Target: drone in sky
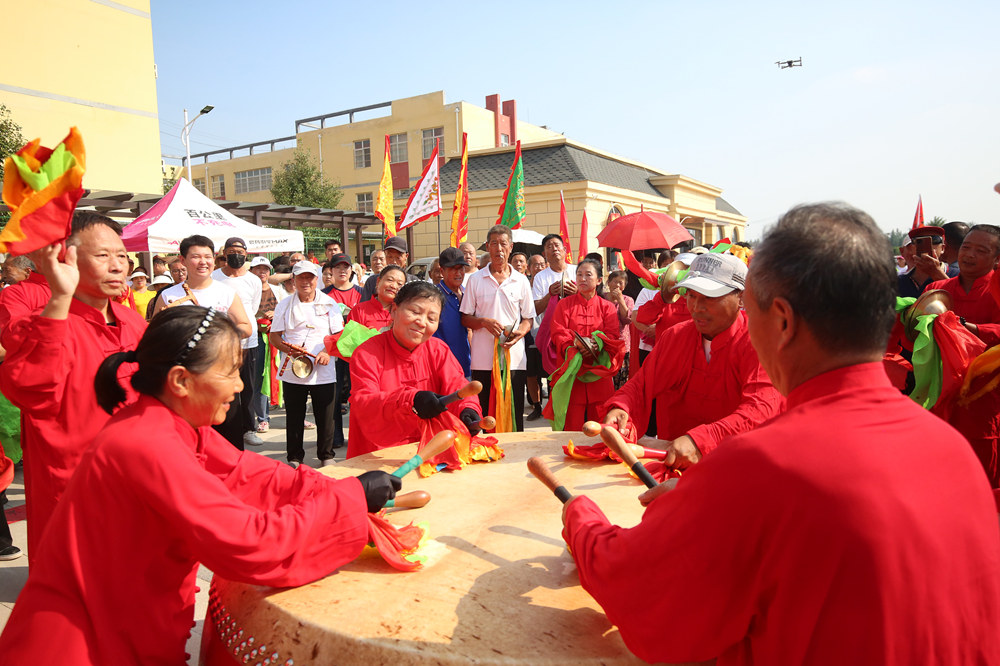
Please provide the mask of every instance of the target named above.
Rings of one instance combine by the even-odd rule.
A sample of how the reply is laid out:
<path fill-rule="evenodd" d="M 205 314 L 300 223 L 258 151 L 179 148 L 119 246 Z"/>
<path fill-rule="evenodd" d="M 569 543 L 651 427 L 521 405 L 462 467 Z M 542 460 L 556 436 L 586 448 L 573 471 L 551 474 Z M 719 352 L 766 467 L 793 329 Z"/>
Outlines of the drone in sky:
<path fill-rule="evenodd" d="M 798 67 L 802 67 L 802 59 L 801 57 L 796 60 L 775 61 L 779 68 L 780 69 L 786 69 L 798 66 Z"/>

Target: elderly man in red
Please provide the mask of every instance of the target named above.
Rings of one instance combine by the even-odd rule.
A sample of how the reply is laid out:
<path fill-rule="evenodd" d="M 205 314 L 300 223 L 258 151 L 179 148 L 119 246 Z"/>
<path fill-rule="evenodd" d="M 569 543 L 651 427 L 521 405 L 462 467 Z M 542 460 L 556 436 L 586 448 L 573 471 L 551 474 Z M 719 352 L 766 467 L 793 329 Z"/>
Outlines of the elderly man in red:
<path fill-rule="evenodd" d="M 65 263 L 58 262 L 59 244 L 31 253 L 38 272 L 46 278 L 52 295 L 41 311 L 12 323 L 3 340 L 8 349 L 5 362 L 0 367 L 0 389 L 22 412 L 25 486 L 27 513 L 29 559 L 33 561 L 47 522 L 89 443 L 109 418 L 98 406 L 94 391 L 94 379 L 98 366 L 109 354 L 134 349 L 146 328 L 146 321 L 134 311 L 113 301 L 124 289 L 128 263 L 119 225 L 109 218 L 93 213 L 76 214 L 66 249 Z"/>
<path fill-rule="evenodd" d="M 747 266 L 732 254 L 700 254 L 692 263 L 689 273 L 676 287 L 686 289 L 685 296 L 692 320 L 673 325 L 659 340 L 639 372 L 605 403 L 607 413 L 603 423 L 615 425 L 624 432 L 628 421 L 634 422 L 637 432 L 646 432 L 652 402 L 655 398 L 658 438 L 671 441 L 667 448 L 672 454 L 665 462 L 670 466 L 687 467 L 715 449 L 723 438 L 749 430 L 779 412 L 783 401 L 762 367 L 750 342 L 745 313 L 740 310 Z"/>
<path fill-rule="evenodd" d="M 763 366 L 787 400 L 787 411 L 755 429 L 732 438 L 683 475 L 672 491 L 661 485 L 639 498 L 649 504 L 640 524 L 630 530 L 614 526 L 588 497 L 574 497 L 564 506 L 564 535 L 578 566 L 581 583 L 599 602 L 632 651 L 647 661 L 684 662 L 717 658 L 717 664 L 1000 664 L 1000 532 L 991 496 L 978 462 L 959 433 L 891 387 L 880 362 L 893 320 L 896 281 L 887 238 L 870 217 L 841 203 L 797 207 L 781 218 L 754 253 L 745 300 L 751 337 Z M 657 594 L 649 594 L 653 580 L 664 582 Z"/>
<path fill-rule="evenodd" d="M 982 224 L 971 227 L 958 252 L 959 276 L 932 283 L 926 289 L 943 289 L 951 295 L 952 309 L 966 327 L 990 347 L 1000 344 L 1000 282 L 996 273 L 1000 252 L 1000 227 Z M 964 406 L 955 404 L 947 420 L 966 437 L 982 463 L 993 488 L 1000 488 L 1000 463 L 998 453 L 1000 446 L 1000 391 L 994 390 Z M 1000 491 L 996 499 L 1000 509 Z"/>

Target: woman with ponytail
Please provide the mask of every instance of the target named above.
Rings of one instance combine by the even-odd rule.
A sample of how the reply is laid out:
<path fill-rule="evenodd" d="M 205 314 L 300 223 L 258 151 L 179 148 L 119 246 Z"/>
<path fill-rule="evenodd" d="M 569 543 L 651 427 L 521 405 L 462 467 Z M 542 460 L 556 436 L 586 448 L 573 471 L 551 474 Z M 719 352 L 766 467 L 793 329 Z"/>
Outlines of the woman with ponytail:
<path fill-rule="evenodd" d="M 202 307 L 171 308 L 156 315 L 135 351 L 111 354 L 99 368 L 94 384 L 100 407 L 114 414 L 89 447 L 47 529 L 44 546 L 0 639 L 0 659 L 5 663 L 118 664 L 185 663 L 184 648 L 193 620 L 198 563 L 229 580 L 281 587 L 311 583 L 355 558 L 368 541 L 368 512 L 380 509 L 399 487 L 399 480 L 382 472 L 367 472 L 359 477 L 336 481 L 305 466 L 295 469 L 267 457 L 234 449 L 211 426 L 221 422 L 242 385 L 239 376 L 241 358 L 238 331 L 229 318 Z M 117 376 L 123 362 L 139 364 L 130 384 L 140 395 L 138 402 L 116 409 L 127 395 Z"/>

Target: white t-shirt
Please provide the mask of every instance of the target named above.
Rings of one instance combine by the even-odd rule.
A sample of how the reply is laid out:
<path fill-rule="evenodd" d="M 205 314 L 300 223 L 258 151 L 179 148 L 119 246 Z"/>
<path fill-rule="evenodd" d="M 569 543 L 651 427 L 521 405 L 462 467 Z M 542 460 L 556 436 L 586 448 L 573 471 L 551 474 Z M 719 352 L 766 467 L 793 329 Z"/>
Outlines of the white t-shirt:
<path fill-rule="evenodd" d="M 239 276 L 227 276 L 222 269 L 216 269 L 211 275 L 212 279 L 234 289 L 239 296 L 248 318 L 253 320 L 260 306 L 262 295 L 262 286 L 259 277 L 249 272 Z M 241 348 L 246 349 L 256 348 L 258 344 L 258 336 L 253 335 L 241 341 Z"/>
<path fill-rule="evenodd" d="M 635 313 L 641 306 L 649 301 L 660 292 L 656 290 L 644 288 L 637 296 L 635 300 L 632 312 Z M 643 340 L 643 339 L 640 333 L 639 350 L 652 351 L 653 346 Z"/>
<path fill-rule="evenodd" d="M 532 282 L 532 298 L 536 301 L 544 297 L 548 292 L 551 285 L 561 280 L 564 271 L 568 280 L 576 281 L 576 270 L 577 266 L 572 264 L 566 264 L 563 272 L 559 272 L 553 271 L 551 267 L 547 267 L 537 273 Z M 539 324 L 545 312 L 537 313 L 537 324 Z M 550 306 L 546 305 L 546 310 Z"/>
<path fill-rule="evenodd" d="M 270 330 L 273 333 L 281 333 L 285 342 L 302 347 L 314 355 L 318 355 L 326 350 L 324 341 L 325 337 L 343 330 L 344 323 L 337 303 L 327 295 L 317 291 L 314 301 L 303 303 L 296 297 L 290 297 L 280 301 L 276 307 Z M 299 378 L 292 371 L 292 362 L 285 363 L 286 353 L 281 353 L 278 366 L 281 371 L 278 377 L 281 381 L 304 385 L 330 384 L 336 381 L 336 373 L 334 359 L 330 358 L 330 363 L 324 366 L 314 363 L 314 371 L 307 378 Z"/>
<path fill-rule="evenodd" d="M 523 319 L 532 319 L 535 315 L 534 303 L 531 294 L 531 287 L 526 277 L 511 267 L 509 276 L 501 283 L 491 274 L 488 266 L 472 274 L 467 283 L 460 309 L 462 313 L 478 317 L 495 319 L 504 326 L 513 325 L 516 329 Z M 492 370 L 495 351 L 495 337 L 484 328 L 473 330 L 471 345 L 471 370 Z M 510 349 L 510 370 L 526 370 L 525 344 L 523 336 Z"/>
<path fill-rule="evenodd" d="M 230 287 L 214 280 L 205 288 L 191 290 L 199 306 L 211 308 L 221 313 L 227 314 L 233 302 L 237 297 L 237 293 Z M 182 283 L 166 288 L 161 292 L 160 296 L 165 306 L 186 296 Z M 196 305 L 191 301 L 186 301 L 183 305 Z"/>

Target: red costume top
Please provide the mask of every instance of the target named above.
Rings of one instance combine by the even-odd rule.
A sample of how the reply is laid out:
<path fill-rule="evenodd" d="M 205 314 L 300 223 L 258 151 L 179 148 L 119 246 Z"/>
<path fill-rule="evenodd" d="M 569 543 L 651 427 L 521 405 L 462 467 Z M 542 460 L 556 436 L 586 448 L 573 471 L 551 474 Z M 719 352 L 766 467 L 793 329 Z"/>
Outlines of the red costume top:
<path fill-rule="evenodd" d="M 964 435 L 979 458 L 994 488 L 1000 488 L 1000 407 L 1000 390 L 994 390 L 964 407 L 956 404 L 948 415 L 948 422 Z M 974 282 L 971 292 L 966 293 L 957 277 L 931 283 L 926 290 L 943 289 L 952 296 L 952 311 L 978 327 L 978 336 L 990 348 L 1000 343 L 1000 308 L 990 291 L 990 281 L 995 277 L 992 271 Z M 997 495 L 997 503 L 1000 510 L 1000 494 Z"/>
<path fill-rule="evenodd" d="M 412 410 L 414 397 L 418 391 L 427 390 L 444 395 L 455 392 L 467 383 L 461 367 L 447 345 L 433 336 L 410 352 L 397 342 L 390 330 L 372 338 L 358 347 L 351 358 L 351 424 L 346 458 L 420 440 L 420 419 Z M 451 402 L 447 409 L 457 416 L 466 408 L 472 408 L 481 416 L 481 409 L 477 396 Z M 357 309 L 378 301 L 374 299 L 361 304 Z"/>
<path fill-rule="evenodd" d="M 31 573 L 0 639 L 0 651 L 6 664 L 182 664 L 187 635 L 193 623 L 198 562 L 233 581 L 280 587 L 302 585 L 325 576 L 360 553 L 368 539 L 367 507 L 361 484 L 353 478 L 337 482 L 305 466 L 296 470 L 259 454 L 237 451 L 209 426 L 195 429 L 155 398 L 143 395 L 136 403 L 118 411 L 89 448 L 46 532 L 43 552 L 31 566 Z M 152 440 L 141 433 L 157 433 Z"/>
<path fill-rule="evenodd" d="M 587 338 L 596 331 L 601 331 L 612 339 L 619 340 L 619 325 L 616 305 L 596 295 L 586 300 L 581 294 L 577 293 L 559 300 L 551 319 L 551 342 L 562 362 L 565 358 L 565 351 L 574 345 L 574 331 Z M 607 400 L 614 392 L 614 383 L 612 375 L 590 382 L 574 382 L 570 402 L 576 404 L 591 404 Z M 614 350 L 617 361 L 612 360 L 612 365 L 620 366 L 625 349 L 622 344 Z"/>
<path fill-rule="evenodd" d="M 718 657 L 718 664 L 1000 664 L 1000 534 L 990 492 L 978 464 L 958 432 L 892 388 L 879 362 L 836 369 L 808 380 L 788 395 L 788 411 L 756 429 L 733 438 L 712 455 L 686 471 L 675 489 L 655 499 L 634 529 L 615 528 L 589 498 L 574 500 L 567 508 L 563 534 L 578 565 L 581 583 L 602 606 L 632 652 L 649 661 L 686 662 Z M 654 593 L 651 581 L 663 583 Z"/>
<path fill-rule="evenodd" d="M 67 320 L 58 320 L 35 315 L 18 320 L 7 331 L 4 339 L 12 343 L 0 371 L 0 389 L 22 412 L 21 444 L 23 448 L 29 557 L 34 561 L 45 526 L 86 448 L 110 417 L 98 406 L 94 390 L 94 379 L 100 363 L 112 353 L 135 349 L 146 327 L 146 321 L 130 308 L 111 302 L 109 306 L 116 320 L 116 325 L 109 325 L 98 310 L 73 298 Z M 123 376 L 133 374 L 135 365 L 122 365 Z M 126 379 L 123 383 L 131 401 L 136 396 Z"/>
<path fill-rule="evenodd" d="M 5 348 L 10 349 L 11 345 L 16 343 L 16 336 L 9 338 L 7 332 L 10 324 L 17 320 L 28 316 L 45 306 L 51 297 L 51 290 L 44 276 L 40 273 L 33 271 L 27 278 L 0 291 L 0 333 L 2 337 L 0 341 Z"/>
<path fill-rule="evenodd" d="M 940 289 L 947 291 L 952 299 L 952 309 L 957 315 L 978 326 L 978 336 L 990 347 L 1000 344 L 1000 306 L 992 296 L 989 285 L 994 276 L 992 272 L 975 280 L 971 291 L 967 293 L 961 285 L 959 276 L 929 284 L 925 291 Z"/>
<path fill-rule="evenodd" d="M 360 303 L 361 295 L 361 291 L 356 287 L 352 286 L 345 290 L 341 290 L 333 287 L 326 293 L 335 301 L 343 304 L 352 309 Z"/>
<path fill-rule="evenodd" d="M 685 298 L 681 297 L 669 304 L 664 302 L 662 297 L 658 295 L 645 303 L 637 310 L 636 321 L 647 326 L 656 324 L 654 346 L 673 325 L 692 319 Z"/>
<path fill-rule="evenodd" d="M 352 308 L 347 317 L 348 320 L 357 322 L 367 327 L 379 330 L 391 325 L 392 321 L 390 312 L 386 309 L 376 296 L 371 299 L 361 303 Z"/>
<path fill-rule="evenodd" d="M 672 326 L 657 344 L 636 375 L 604 404 L 607 409 L 618 407 L 626 411 L 639 432 L 645 432 L 648 425 L 651 401 L 656 400 L 658 438 L 672 440 L 685 434 L 691 437 L 703 455 L 712 452 L 723 438 L 752 429 L 780 411 L 783 401 L 764 370 L 750 341 L 745 313 L 741 311 L 730 328 L 711 339 L 711 361 L 706 361 L 702 337 L 691 320 Z"/>

